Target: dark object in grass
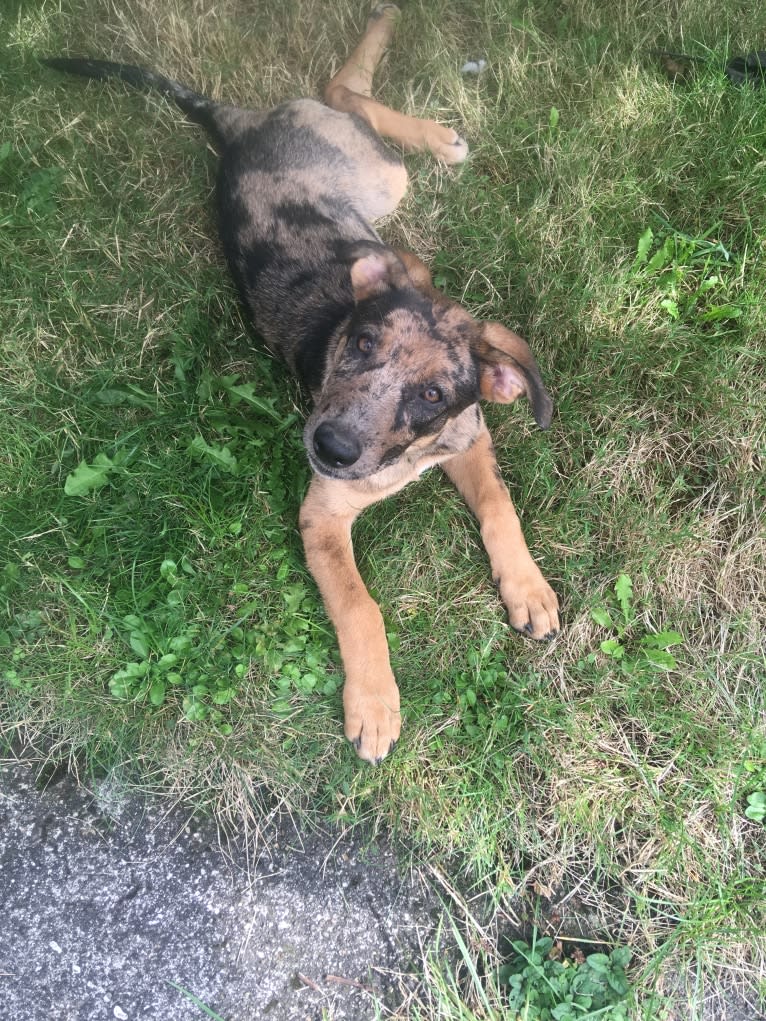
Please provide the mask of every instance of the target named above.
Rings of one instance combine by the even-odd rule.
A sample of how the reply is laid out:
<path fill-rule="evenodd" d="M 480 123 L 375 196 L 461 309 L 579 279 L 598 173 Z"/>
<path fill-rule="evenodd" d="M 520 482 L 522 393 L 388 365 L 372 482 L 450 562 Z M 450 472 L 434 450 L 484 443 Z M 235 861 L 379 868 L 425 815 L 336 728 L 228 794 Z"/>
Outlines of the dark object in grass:
<path fill-rule="evenodd" d="M 724 72 L 729 81 L 733 84 L 739 86 L 748 84 L 755 88 L 766 84 L 766 51 L 762 50 L 731 58 L 725 65 Z M 678 80 L 688 82 L 695 76 L 699 65 L 706 65 L 710 62 L 705 58 L 669 52 L 659 52 L 657 56 L 661 67 L 668 77 L 674 82 Z"/>
<path fill-rule="evenodd" d="M 725 69 L 726 76 L 733 84 L 740 85 L 748 84 L 754 87 L 763 86 L 766 81 L 766 50 L 750 52 L 745 56 L 739 56 L 729 60 Z"/>
<path fill-rule="evenodd" d="M 314 476 L 299 516 L 307 561 L 337 632 L 345 673 L 345 733 L 363 759 L 377 764 L 393 749 L 400 732 L 399 692 L 390 665 L 384 621 L 357 570 L 351 542 L 351 525 L 363 509 L 403 488 L 430 467 L 440 463 L 478 517 L 490 561 L 512 625 L 539 640 L 558 632 L 558 600 L 529 553 L 506 487 L 502 482 L 478 400 L 508 403 L 525 394 L 541 428 L 551 423 L 552 403 L 526 341 L 499 323 L 481 323 L 433 287 L 429 270 L 414 255 L 385 246 L 371 223 L 396 209 L 409 182 L 403 161 L 381 141 L 384 135 L 408 149 L 426 149 L 450 165 L 466 158 L 467 144 L 451 129 L 390 110 L 370 98 L 373 73 L 389 41 L 398 11 L 392 4 L 378 4 L 361 41 L 325 91 L 326 106 L 308 98 L 285 103 L 270 111 L 251 111 L 219 104 L 153 72 L 132 66 L 88 59 L 50 59 L 50 67 L 97 79 L 116 77 L 135 87 L 159 90 L 210 132 L 221 153 L 217 191 L 220 234 L 231 272 L 256 329 L 311 393 L 314 405 L 303 435 Z"/>
<path fill-rule="evenodd" d="M 705 63 L 699 58 L 695 58 L 680 54 L 662 52 L 658 54 L 658 59 L 662 68 L 669 78 L 674 82 L 679 79 L 684 82 L 689 81 L 695 76 L 698 63 Z"/>

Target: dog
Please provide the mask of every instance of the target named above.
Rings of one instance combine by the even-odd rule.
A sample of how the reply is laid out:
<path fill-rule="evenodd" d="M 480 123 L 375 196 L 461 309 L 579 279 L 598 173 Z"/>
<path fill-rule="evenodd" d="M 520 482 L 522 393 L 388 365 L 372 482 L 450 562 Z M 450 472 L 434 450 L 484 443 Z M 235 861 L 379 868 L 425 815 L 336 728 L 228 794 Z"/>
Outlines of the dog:
<path fill-rule="evenodd" d="M 158 89 L 207 130 L 220 154 L 217 194 L 220 235 L 231 273 L 258 334 L 295 374 L 311 396 L 313 406 L 302 434 L 313 476 L 298 517 L 306 558 L 336 632 L 345 674 L 343 699 L 346 735 L 361 758 L 376 765 L 395 747 L 401 730 L 400 695 L 391 667 L 382 614 L 366 589 L 354 561 L 351 524 L 366 507 L 402 489 L 431 466 L 441 465 L 478 519 L 495 582 L 514 629 L 537 639 L 550 639 L 559 631 L 558 600 L 528 551 L 514 508 L 500 475 L 479 399 L 508 404 L 525 395 L 540 428 L 550 425 L 553 406 L 527 342 L 499 322 L 480 322 L 433 286 L 428 269 L 414 254 L 387 246 L 371 224 L 397 209 L 409 182 L 403 159 L 381 140 L 386 137 L 406 151 L 427 150 L 448 165 L 465 160 L 467 143 L 451 128 L 393 111 L 371 98 L 373 74 L 390 41 L 399 9 L 381 2 L 372 12 L 360 42 L 324 91 L 324 104 L 311 99 L 292 100 L 267 111 L 251 111 L 217 103 L 147 69 L 97 60 L 56 58 L 44 61 L 53 68 L 97 79 L 116 77 L 136 87 Z"/>

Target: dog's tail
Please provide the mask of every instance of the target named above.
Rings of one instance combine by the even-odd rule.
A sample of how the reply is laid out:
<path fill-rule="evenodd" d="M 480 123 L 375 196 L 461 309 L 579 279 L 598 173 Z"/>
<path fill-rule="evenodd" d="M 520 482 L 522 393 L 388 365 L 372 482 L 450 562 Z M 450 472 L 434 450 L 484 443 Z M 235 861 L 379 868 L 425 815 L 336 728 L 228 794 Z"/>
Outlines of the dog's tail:
<path fill-rule="evenodd" d="M 41 59 L 42 63 L 56 70 L 93 79 L 117 78 L 138 89 L 152 89 L 172 99 L 190 119 L 204 127 L 217 143 L 221 143 L 223 139 L 222 125 L 217 114 L 221 109 L 221 105 L 173 80 L 141 67 L 108 61 L 83 58 L 66 58 L 57 57 Z"/>

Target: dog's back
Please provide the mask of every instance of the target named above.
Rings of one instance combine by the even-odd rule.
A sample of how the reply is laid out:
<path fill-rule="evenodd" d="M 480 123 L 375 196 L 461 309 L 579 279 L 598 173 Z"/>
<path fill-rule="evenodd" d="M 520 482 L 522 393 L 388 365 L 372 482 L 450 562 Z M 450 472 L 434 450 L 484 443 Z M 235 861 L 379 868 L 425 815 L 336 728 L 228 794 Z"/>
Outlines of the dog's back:
<path fill-rule="evenodd" d="M 370 222 L 395 209 L 407 186 L 407 175 L 403 164 L 360 117 L 335 111 L 314 100 L 304 99 L 286 103 L 264 114 L 224 109 L 218 114 L 228 138 L 221 157 L 218 185 L 220 233 L 231 271 L 258 330 L 312 391 L 320 383 L 321 368 L 318 361 L 309 357 L 351 311 L 355 302 L 349 274 L 349 259 L 358 242 L 381 243 Z"/>
<path fill-rule="evenodd" d="M 175 101 L 190 119 L 204 126 L 221 155 L 217 191 L 220 235 L 231 273 L 254 324 L 268 346 L 282 358 L 310 391 L 321 383 L 328 341 L 342 321 L 348 318 L 355 302 L 348 271 L 351 254 L 358 242 L 381 243 L 370 222 L 394 210 L 407 188 L 407 173 L 402 162 L 360 115 L 338 111 L 312 99 L 291 100 L 268 111 L 255 111 L 219 103 L 149 69 L 115 62 L 78 58 L 50 58 L 43 62 L 55 69 L 99 80 L 116 78 L 136 88 L 154 90 Z"/>

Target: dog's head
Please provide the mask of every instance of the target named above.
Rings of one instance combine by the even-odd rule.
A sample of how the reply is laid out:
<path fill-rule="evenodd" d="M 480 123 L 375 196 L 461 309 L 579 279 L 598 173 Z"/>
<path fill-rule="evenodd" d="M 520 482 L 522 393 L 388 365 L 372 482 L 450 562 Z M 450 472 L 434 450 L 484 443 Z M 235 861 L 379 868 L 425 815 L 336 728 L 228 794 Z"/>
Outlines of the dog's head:
<path fill-rule="evenodd" d="M 420 286 L 393 250 L 368 244 L 349 264 L 354 309 L 330 357 L 303 437 L 313 470 L 323 477 L 351 480 L 368 478 L 387 468 L 431 454 L 442 460 L 455 452 L 455 421 L 481 398 L 507 404 L 524 394 L 529 398 L 536 421 L 543 429 L 550 424 L 552 405 L 526 341 L 497 323 L 478 323 L 466 311 L 427 286 Z M 468 416 L 478 431 L 480 416 Z M 461 428 L 461 447 L 468 446 Z"/>

